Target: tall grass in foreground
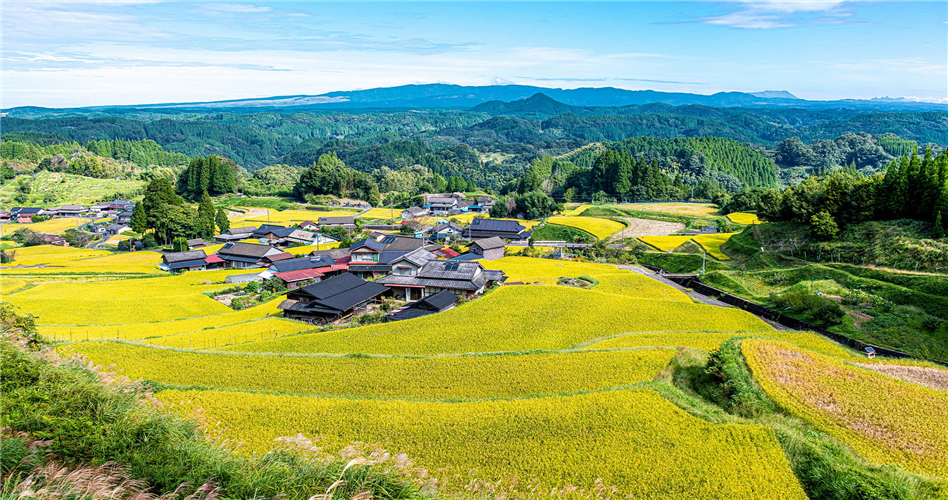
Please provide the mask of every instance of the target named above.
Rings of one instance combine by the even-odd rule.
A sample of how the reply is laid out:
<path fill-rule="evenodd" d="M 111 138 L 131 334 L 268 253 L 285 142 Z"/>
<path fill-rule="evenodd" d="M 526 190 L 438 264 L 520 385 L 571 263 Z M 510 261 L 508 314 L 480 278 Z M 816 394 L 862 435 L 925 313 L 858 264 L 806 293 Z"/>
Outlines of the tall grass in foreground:
<path fill-rule="evenodd" d="M 212 498 L 219 492 L 222 498 L 268 498 L 282 494 L 288 499 L 304 499 L 330 492 L 334 498 L 369 497 L 393 500 L 420 498 L 423 493 L 409 480 L 415 472 L 403 457 L 392 457 L 375 449 L 348 448 L 345 455 L 330 456 L 310 447 L 307 454 L 299 454 L 297 440 L 285 440 L 276 451 L 246 459 L 236 456 L 229 450 L 235 443 L 206 441 L 195 423 L 178 418 L 154 405 L 141 387 L 58 358 L 36 334 L 32 318 L 18 316 L 5 304 L 0 315 L 3 331 L 0 343 L 3 379 L 0 383 L 0 423 L 5 433 L 0 445 L 1 499 L 19 498 L 24 492 L 47 488 L 48 498 L 99 498 L 91 492 L 110 483 L 118 489 L 115 498 L 153 498 L 152 494 L 170 497 Z"/>

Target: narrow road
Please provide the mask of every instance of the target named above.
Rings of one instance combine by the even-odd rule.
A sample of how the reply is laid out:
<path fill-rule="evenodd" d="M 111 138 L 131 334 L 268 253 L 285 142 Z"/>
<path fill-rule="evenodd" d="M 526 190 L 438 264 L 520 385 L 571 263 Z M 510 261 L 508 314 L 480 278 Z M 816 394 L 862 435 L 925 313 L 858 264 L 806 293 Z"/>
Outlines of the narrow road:
<path fill-rule="evenodd" d="M 729 308 L 733 308 L 733 306 L 712 298 L 688 289 L 658 274 L 646 269 L 636 266 L 625 266 L 619 265 L 618 268 L 632 271 L 655 280 L 672 287 L 684 293 L 690 297 L 704 304 L 721 307 Z M 791 329 L 768 319 L 757 316 L 760 319 L 779 331 L 790 331 Z"/>

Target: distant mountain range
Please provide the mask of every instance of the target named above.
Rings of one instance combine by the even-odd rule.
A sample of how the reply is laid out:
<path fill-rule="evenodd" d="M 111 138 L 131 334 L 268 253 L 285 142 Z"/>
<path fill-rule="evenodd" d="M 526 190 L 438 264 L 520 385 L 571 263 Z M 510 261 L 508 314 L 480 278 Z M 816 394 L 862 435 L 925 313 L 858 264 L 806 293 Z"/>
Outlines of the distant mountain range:
<path fill-rule="evenodd" d="M 145 104 L 128 106 L 101 106 L 82 108 L 76 110 L 132 109 L 151 110 L 161 109 L 244 112 L 270 110 L 300 111 L 309 110 L 379 109 L 501 109 L 503 102 L 516 107 L 515 102 L 528 99 L 541 93 L 551 101 L 539 104 L 552 107 L 548 111 L 565 110 L 569 107 L 600 108 L 655 104 L 680 105 L 696 105 L 714 107 L 829 109 L 836 108 L 887 111 L 948 111 L 948 105 L 887 98 L 863 100 L 812 101 L 798 98 L 789 92 L 780 90 L 770 90 L 759 92 L 721 92 L 709 95 L 641 90 L 626 90 L 612 87 L 565 89 L 518 85 L 463 86 L 447 84 L 421 84 L 351 91 L 339 91 L 316 95 L 299 95 L 207 102 Z M 10 116 L 17 116 L 16 110 L 23 108 L 12 108 Z M 535 106 L 538 102 L 527 102 L 527 106 Z"/>

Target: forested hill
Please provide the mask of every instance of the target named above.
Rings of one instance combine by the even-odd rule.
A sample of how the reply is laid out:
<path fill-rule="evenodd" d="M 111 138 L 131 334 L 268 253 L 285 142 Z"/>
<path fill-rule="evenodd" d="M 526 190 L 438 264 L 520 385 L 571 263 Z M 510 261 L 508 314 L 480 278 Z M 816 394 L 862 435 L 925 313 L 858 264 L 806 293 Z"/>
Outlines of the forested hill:
<path fill-rule="evenodd" d="M 401 140 L 422 141 L 433 149 L 464 144 L 479 149 L 499 150 L 507 154 L 540 154 L 545 145 L 558 141 L 598 142 L 623 140 L 630 137 L 647 136 L 666 138 L 714 136 L 771 148 L 784 139 L 798 137 L 806 142 L 822 139 L 834 139 L 847 132 L 866 132 L 876 135 L 891 133 L 920 144 L 948 145 L 948 113 L 860 113 L 852 110 L 746 109 L 656 104 L 624 108 L 628 114 L 577 114 L 574 106 L 569 112 L 541 120 L 539 111 L 531 119 L 469 111 L 386 112 L 353 114 L 341 113 L 219 113 L 203 115 L 178 115 L 174 118 L 140 119 L 113 116 L 93 118 L 79 116 L 44 119 L 3 118 L 3 131 L 45 134 L 76 142 L 149 139 L 171 151 L 194 157 L 217 155 L 230 158 L 249 170 L 280 163 L 307 165 L 313 160 L 312 153 L 334 140 L 343 139 L 363 146 Z M 524 108 L 554 113 L 567 109 L 550 98 L 536 98 Z M 564 150 L 546 149 L 547 154 L 563 154 Z"/>
<path fill-rule="evenodd" d="M 717 172 L 733 175 L 746 187 L 775 187 L 777 178 L 774 162 L 755 149 L 736 141 L 714 137 L 664 139 L 652 137 L 636 137 L 617 142 L 604 144 L 609 149 L 627 153 L 634 158 L 644 158 L 648 160 L 673 161 L 677 169 L 689 172 L 697 179 L 709 177 L 711 172 Z"/>

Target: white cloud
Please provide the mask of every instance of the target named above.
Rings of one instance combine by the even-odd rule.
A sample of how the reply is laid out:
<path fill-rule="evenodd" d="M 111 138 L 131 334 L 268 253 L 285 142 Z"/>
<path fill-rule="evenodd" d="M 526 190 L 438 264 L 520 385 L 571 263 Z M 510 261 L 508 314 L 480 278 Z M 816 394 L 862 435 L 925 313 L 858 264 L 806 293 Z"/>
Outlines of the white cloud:
<path fill-rule="evenodd" d="M 746 29 L 770 29 L 792 27 L 795 23 L 792 19 L 795 14 L 806 14 L 829 17 L 838 22 L 839 16 L 848 17 L 848 13 L 841 12 L 838 8 L 845 2 L 838 0 L 758 0 L 754 1 L 737 1 L 743 9 L 719 16 L 711 16 L 703 19 L 703 23 Z"/>
<path fill-rule="evenodd" d="M 201 6 L 203 9 L 223 12 L 240 13 L 259 13 L 268 12 L 272 10 L 270 7 L 256 6 L 248 4 L 234 3 L 215 3 L 213 4 L 205 4 Z"/>

